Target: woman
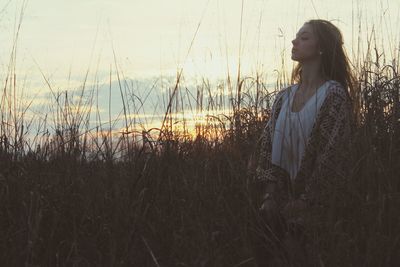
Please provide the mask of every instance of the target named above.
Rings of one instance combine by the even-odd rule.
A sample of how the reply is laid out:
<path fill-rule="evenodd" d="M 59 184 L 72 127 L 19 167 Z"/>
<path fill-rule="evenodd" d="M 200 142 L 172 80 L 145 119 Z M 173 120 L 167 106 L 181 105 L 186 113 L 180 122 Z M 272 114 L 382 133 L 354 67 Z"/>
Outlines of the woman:
<path fill-rule="evenodd" d="M 310 20 L 303 25 L 292 42 L 293 46 L 291 59 L 298 62 L 292 76 L 292 85 L 277 93 L 272 109 L 271 116 L 260 139 L 261 149 L 256 174 L 257 181 L 262 184 L 262 196 L 260 200 L 260 209 L 265 227 L 262 240 L 256 250 L 256 257 L 260 265 L 277 266 L 284 260 L 286 265 L 303 266 L 311 266 L 310 258 L 314 258 L 318 255 L 307 255 L 311 251 L 306 251 L 304 229 L 310 217 L 308 212 L 313 208 L 324 210 L 338 200 L 344 191 L 351 167 L 349 157 L 355 107 L 354 102 L 355 96 L 354 79 L 351 73 L 349 62 L 343 48 L 342 34 L 336 26 L 326 20 Z"/>

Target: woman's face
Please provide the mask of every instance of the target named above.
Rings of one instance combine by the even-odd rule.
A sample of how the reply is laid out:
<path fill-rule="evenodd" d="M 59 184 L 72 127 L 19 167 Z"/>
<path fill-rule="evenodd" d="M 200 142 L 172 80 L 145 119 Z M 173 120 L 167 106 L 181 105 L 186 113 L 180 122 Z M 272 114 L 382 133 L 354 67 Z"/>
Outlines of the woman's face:
<path fill-rule="evenodd" d="M 296 38 L 292 42 L 293 46 L 292 51 L 292 57 L 291 55 L 292 60 L 297 61 L 303 63 L 309 61 L 314 61 L 320 57 L 318 45 L 317 38 L 314 34 L 312 26 L 308 24 L 304 24 L 297 33 Z"/>

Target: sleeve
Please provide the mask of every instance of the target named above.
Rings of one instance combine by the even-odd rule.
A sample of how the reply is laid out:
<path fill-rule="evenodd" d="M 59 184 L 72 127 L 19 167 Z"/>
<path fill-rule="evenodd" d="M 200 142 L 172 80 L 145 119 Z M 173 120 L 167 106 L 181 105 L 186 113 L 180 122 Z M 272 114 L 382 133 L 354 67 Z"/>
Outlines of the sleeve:
<path fill-rule="evenodd" d="M 275 122 L 279 114 L 281 103 L 282 105 L 282 98 L 284 90 L 283 90 L 278 93 L 275 99 L 274 103 L 272 107 L 270 119 L 268 121 L 264 129 L 258 142 L 258 158 L 256 170 L 255 175 L 255 180 L 260 190 L 260 196 L 267 192 L 273 193 L 279 197 L 283 196 L 280 191 L 283 191 L 284 185 L 288 175 L 284 170 L 279 167 L 274 165 L 271 161 L 272 151 L 272 138 Z M 268 187 L 268 183 L 275 183 L 274 192 L 269 192 Z"/>
<path fill-rule="evenodd" d="M 344 92 L 339 94 L 334 94 L 330 100 L 329 107 L 325 111 L 318 125 L 318 137 L 317 135 L 318 145 L 316 151 L 316 155 L 313 169 L 310 176 L 305 182 L 304 193 L 303 197 L 320 203 L 328 201 L 333 198 L 339 197 L 345 190 L 347 179 L 349 175 L 351 167 L 350 149 L 352 142 L 353 121 L 352 116 L 352 108 L 350 98 Z"/>

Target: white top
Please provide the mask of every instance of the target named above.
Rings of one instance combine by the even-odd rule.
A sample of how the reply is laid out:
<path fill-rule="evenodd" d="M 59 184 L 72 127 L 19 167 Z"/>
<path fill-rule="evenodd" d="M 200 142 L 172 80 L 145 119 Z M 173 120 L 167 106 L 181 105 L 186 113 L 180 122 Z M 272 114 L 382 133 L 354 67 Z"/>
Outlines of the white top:
<path fill-rule="evenodd" d="M 319 110 L 326 96 L 330 83 L 330 81 L 327 81 L 317 89 L 317 92 L 307 101 L 299 112 L 292 112 L 292 104 L 295 93 L 299 86 L 298 84 L 291 86 L 283 96 L 282 106 L 276 123 L 274 133 L 272 139 L 272 163 L 279 166 L 288 172 L 292 181 L 296 177 L 303 155 L 310 134 L 316 119 Z"/>

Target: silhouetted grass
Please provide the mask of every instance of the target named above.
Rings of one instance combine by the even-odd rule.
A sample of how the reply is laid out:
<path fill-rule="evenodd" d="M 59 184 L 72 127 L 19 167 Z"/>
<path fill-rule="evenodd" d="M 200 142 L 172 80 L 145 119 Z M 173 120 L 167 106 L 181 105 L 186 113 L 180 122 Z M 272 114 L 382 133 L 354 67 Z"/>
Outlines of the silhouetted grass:
<path fill-rule="evenodd" d="M 124 99 L 124 115 L 125 129 L 117 135 L 112 131 L 111 121 L 106 125 L 99 119 L 96 129 L 89 128 L 90 115 L 94 106 L 94 91 L 88 96 L 82 92 L 77 101 L 66 95 L 53 93 L 54 100 L 52 121 L 40 120 L 44 130 L 30 143 L 28 139 L 30 122 L 25 121 L 26 108 L 17 105 L 15 82 L 12 67 L 1 97 L 0 148 L 0 261 L 3 266 L 254 266 L 249 238 L 258 218 L 256 197 L 257 189 L 253 187 L 252 173 L 253 159 L 260 133 L 268 118 L 274 93 L 270 93 L 262 76 L 239 78 L 235 96 L 232 90 L 231 77 L 227 77 L 224 90 L 231 91 L 231 115 L 212 115 L 210 124 L 198 125 L 195 138 L 189 135 L 186 128 L 174 128 L 173 112 L 177 112 L 182 93 L 180 73 L 173 88 L 161 129 L 144 130 L 138 134 L 129 130 L 132 125 L 127 118 L 129 103 Z M 352 153 L 355 164 L 343 198 L 326 210 L 317 210 L 308 232 L 320 249 L 322 266 L 397 266 L 400 262 L 400 98 L 399 62 L 387 64 L 376 53 L 376 57 L 357 67 L 360 91 L 360 120 Z M 202 104 L 203 90 L 212 94 L 205 84 L 199 91 L 195 109 L 206 110 Z M 207 111 L 218 111 L 218 99 L 212 98 Z M 278 79 L 275 92 L 288 83 Z M 154 138 L 153 131 L 159 132 L 159 138 Z"/>
<path fill-rule="evenodd" d="M 132 146 L 129 157 L 116 161 L 110 156 L 89 159 L 81 156 L 99 146 L 83 145 L 80 127 L 67 127 L 48 138 L 38 151 L 21 152 L 17 159 L 4 131 L 0 149 L 0 230 L 1 260 L 8 266 L 30 265 L 45 266 L 93 265 L 176 266 L 234 266 L 242 261 L 244 266 L 253 264 L 248 236 L 255 218 L 255 191 L 251 187 L 250 163 L 260 131 L 268 116 L 268 109 L 261 114 L 255 114 L 252 105 L 237 112 L 231 120 L 233 124 L 240 122 L 240 128 L 233 126 L 227 129 L 218 141 L 200 137 L 193 140 L 181 138 L 172 132 L 157 143 Z M 344 198 L 345 210 L 325 210 L 317 214 L 314 228 L 310 231 L 316 236 L 322 250 L 322 260 L 326 266 L 394 266 L 399 260 L 400 225 L 399 218 L 400 196 L 399 77 L 395 66 L 382 66 L 376 73 L 366 69 L 361 78 L 362 115 L 353 152 L 356 163 Z"/>

